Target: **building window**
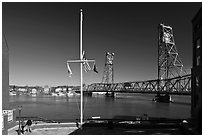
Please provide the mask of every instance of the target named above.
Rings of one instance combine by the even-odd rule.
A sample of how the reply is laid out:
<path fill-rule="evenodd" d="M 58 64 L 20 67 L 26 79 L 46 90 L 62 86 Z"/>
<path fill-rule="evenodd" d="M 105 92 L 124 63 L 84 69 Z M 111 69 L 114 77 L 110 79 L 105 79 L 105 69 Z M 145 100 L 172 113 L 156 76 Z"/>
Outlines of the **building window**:
<path fill-rule="evenodd" d="M 197 56 L 197 64 L 195 65 L 199 66 L 200 64 L 200 56 Z"/>
<path fill-rule="evenodd" d="M 199 38 L 196 42 L 196 48 L 199 49 L 201 45 L 200 46 L 201 42 L 200 44 L 200 40 Z"/>
<path fill-rule="evenodd" d="M 198 24 L 194 25 L 194 33 L 198 33 L 196 32 L 201 28 L 199 27 L 201 26 L 199 22 Z"/>
<path fill-rule="evenodd" d="M 196 75 L 196 87 L 199 87 L 199 79 Z"/>

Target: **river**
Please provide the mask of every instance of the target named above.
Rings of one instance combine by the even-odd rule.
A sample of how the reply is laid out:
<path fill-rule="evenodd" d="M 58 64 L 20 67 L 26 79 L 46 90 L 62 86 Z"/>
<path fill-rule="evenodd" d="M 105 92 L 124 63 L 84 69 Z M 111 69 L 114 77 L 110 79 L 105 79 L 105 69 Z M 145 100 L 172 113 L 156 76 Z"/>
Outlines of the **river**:
<path fill-rule="evenodd" d="M 172 96 L 174 103 L 163 103 L 153 102 L 152 99 L 155 95 L 149 94 L 136 94 L 134 95 L 124 95 L 116 96 L 116 98 L 105 97 L 101 95 L 94 96 L 92 97 L 88 97 L 84 96 L 84 118 L 90 118 L 93 116 L 99 116 L 102 118 L 111 118 L 115 116 L 120 116 L 124 115 L 133 116 L 141 115 L 145 113 L 152 117 L 180 118 L 190 118 L 190 112 L 191 106 L 190 104 L 191 100 L 191 96 L 182 96 L 176 95 Z M 66 97 L 41 96 L 30 96 L 23 95 L 19 96 L 9 96 L 10 104 L 10 108 L 16 108 L 20 105 L 23 107 L 21 115 L 24 116 L 42 117 L 47 119 L 56 120 L 61 120 L 68 121 L 72 122 L 80 118 L 80 96 Z M 18 117 L 18 112 L 17 115 Z"/>

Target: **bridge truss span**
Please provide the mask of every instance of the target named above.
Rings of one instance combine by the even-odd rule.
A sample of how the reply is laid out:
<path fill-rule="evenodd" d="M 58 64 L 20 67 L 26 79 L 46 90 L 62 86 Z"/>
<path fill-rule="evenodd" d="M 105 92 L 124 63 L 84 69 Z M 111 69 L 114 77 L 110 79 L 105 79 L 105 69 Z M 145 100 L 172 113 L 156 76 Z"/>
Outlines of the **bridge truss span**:
<path fill-rule="evenodd" d="M 107 52 L 106 57 L 104 76 L 102 82 L 103 83 L 96 83 L 89 85 L 87 90 L 90 92 L 114 92 L 133 93 L 137 93 L 160 94 L 164 94 L 169 95 L 167 94 L 187 95 L 191 95 L 191 76 L 190 74 L 188 75 L 180 58 L 177 50 L 174 38 L 173 29 L 171 26 L 167 26 L 163 24 L 159 24 L 158 29 L 158 78 L 155 80 L 138 81 L 134 82 L 129 82 L 113 83 L 113 55 L 115 54 L 111 54 Z"/>
<path fill-rule="evenodd" d="M 110 84 L 100 83 L 94 83 L 88 86 L 87 91 L 90 92 L 108 92 L 127 93 L 139 93 L 158 94 L 156 93 L 164 94 L 169 93 L 167 94 L 184 95 L 191 95 L 191 75 L 187 75 L 180 77 L 176 77 L 169 79 L 164 79 L 162 83 L 169 83 L 167 84 L 159 85 L 160 87 L 158 88 L 158 80 L 152 80 L 142 81 L 130 82 L 114 83 Z"/>

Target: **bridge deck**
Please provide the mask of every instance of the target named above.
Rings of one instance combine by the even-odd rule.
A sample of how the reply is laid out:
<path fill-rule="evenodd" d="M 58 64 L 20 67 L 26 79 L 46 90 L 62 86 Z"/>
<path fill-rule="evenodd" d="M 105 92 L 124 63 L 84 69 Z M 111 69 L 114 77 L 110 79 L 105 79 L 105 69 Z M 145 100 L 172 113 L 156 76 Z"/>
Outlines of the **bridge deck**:
<path fill-rule="evenodd" d="M 123 91 L 125 90 L 117 91 L 101 91 L 103 90 L 99 91 L 93 91 L 95 90 L 91 91 L 84 91 L 86 92 L 90 92 L 88 93 L 93 92 L 91 93 L 98 92 L 107 92 L 122 93 L 135 93 L 150 94 L 158 94 L 156 93 L 160 94 L 164 94 L 177 95 L 191 95 L 191 92 L 175 92 L 177 91 L 173 92 L 156 91 L 152 92 L 154 91 Z"/>
<path fill-rule="evenodd" d="M 94 83 L 88 86 L 88 87 L 86 90 L 90 92 L 107 92 L 107 91 L 119 93 L 140 93 L 155 94 L 159 93 L 162 94 L 169 93 L 167 94 L 182 95 L 191 95 L 191 75 L 187 75 L 180 77 L 176 77 L 169 79 L 157 80 L 159 79 L 153 80 L 141 81 L 131 82 L 113 83 Z"/>

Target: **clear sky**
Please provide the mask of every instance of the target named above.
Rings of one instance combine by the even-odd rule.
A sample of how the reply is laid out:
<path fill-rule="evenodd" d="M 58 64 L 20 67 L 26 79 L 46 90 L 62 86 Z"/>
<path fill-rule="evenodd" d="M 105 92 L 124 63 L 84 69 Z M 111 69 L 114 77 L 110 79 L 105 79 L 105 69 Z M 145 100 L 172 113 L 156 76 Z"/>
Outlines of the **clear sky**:
<path fill-rule="evenodd" d="M 96 83 L 101 82 L 104 70 L 105 60 L 105 54 L 107 51 L 115 53 L 114 60 L 114 82 L 137 81 L 155 79 L 157 78 L 157 72 L 158 24 L 163 23 L 169 25 L 173 28 L 176 46 L 183 64 L 189 73 L 192 63 L 192 26 L 191 21 L 201 6 L 201 3 L 135 3 L 78 3 L 62 2 L 56 3 L 52 2 L 42 3 L 14 3 L 10 2 L 2 4 L 2 28 L 7 40 L 9 48 L 9 83 L 12 85 L 37 85 L 42 86 L 47 85 L 51 86 L 66 85 L 79 85 L 80 81 L 79 68 L 79 64 L 70 64 L 73 73 L 72 78 L 68 77 L 66 66 L 66 61 L 70 59 L 79 59 L 79 9 L 83 8 L 84 13 L 83 32 L 83 48 L 86 52 L 86 58 L 95 59 L 99 74 L 92 72 L 85 73 L 84 78 L 85 84 Z"/>

